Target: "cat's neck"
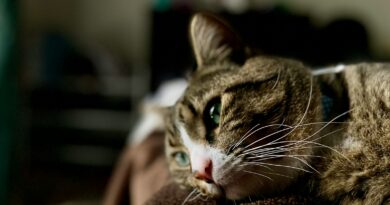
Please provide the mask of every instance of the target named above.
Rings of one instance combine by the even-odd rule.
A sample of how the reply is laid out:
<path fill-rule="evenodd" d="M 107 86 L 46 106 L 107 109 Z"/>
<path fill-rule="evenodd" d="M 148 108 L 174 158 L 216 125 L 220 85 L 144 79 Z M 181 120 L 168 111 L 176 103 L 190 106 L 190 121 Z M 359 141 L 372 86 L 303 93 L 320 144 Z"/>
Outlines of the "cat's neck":
<path fill-rule="evenodd" d="M 322 100 L 323 119 L 325 128 L 321 131 L 320 136 L 322 136 L 333 131 L 340 130 L 331 135 L 321 138 L 321 143 L 333 147 L 340 144 L 343 139 L 346 125 L 346 121 L 348 120 L 349 116 L 348 109 L 349 111 L 349 103 L 348 92 L 346 89 L 344 72 L 341 71 L 341 69 L 335 69 L 331 70 L 327 70 L 331 72 L 323 72 L 317 75 L 313 75 L 316 80 L 320 85 Z"/>

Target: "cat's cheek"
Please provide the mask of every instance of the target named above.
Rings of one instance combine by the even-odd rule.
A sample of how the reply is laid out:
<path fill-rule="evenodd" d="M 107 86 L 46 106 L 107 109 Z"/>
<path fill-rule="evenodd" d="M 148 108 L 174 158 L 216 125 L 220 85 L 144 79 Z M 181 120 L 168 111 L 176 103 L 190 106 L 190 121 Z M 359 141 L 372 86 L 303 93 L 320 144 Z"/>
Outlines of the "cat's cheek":
<path fill-rule="evenodd" d="M 223 186 L 225 197 L 230 200 L 239 200 L 247 197 L 253 195 L 251 196 L 256 195 L 259 193 L 267 193 L 268 191 L 273 189 L 273 187 L 268 183 L 257 176 L 255 175 L 242 174 L 242 172 L 238 172 L 224 185 Z"/>
<path fill-rule="evenodd" d="M 247 197 L 252 194 L 253 190 L 250 190 L 252 186 L 253 181 L 248 181 L 244 178 L 240 177 L 239 178 L 235 180 L 235 182 L 228 185 L 224 186 L 225 197 L 231 200 L 238 200 Z"/>
<path fill-rule="evenodd" d="M 231 200 L 238 200 L 243 198 L 247 196 L 245 192 L 244 194 L 243 191 L 244 191 L 242 187 L 237 186 L 233 186 L 226 189 L 225 188 L 225 192 L 226 198 L 227 198 Z"/>

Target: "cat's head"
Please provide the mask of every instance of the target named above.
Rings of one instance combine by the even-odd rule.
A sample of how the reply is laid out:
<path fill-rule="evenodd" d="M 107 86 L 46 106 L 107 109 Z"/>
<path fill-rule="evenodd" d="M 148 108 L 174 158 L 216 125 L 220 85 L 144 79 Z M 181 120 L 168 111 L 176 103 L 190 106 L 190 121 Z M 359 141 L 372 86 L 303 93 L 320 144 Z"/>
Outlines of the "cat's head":
<path fill-rule="evenodd" d="M 315 126 L 306 124 L 321 119 L 319 89 L 312 81 L 310 72 L 301 63 L 286 59 L 247 55 L 246 50 L 235 33 L 224 23 L 212 16 L 205 14 L 197 14 L 192 19 L 190 26 L 190 35 L 198 67 L 189 81 L 189 85 L 184 94 L 171 109 L 170 117 L 167 122 L 166 151 L 170 170 L 175 180 L 181 184 L 194 188 L 202 194 L 211 197 L 225 197 L 229 199 L 240 199 L 250 196 L 272 194 L 286 187 L 304 170 L 312 171 L 307 165 L 314 144 L 309 142 L 315 133 Z"/>

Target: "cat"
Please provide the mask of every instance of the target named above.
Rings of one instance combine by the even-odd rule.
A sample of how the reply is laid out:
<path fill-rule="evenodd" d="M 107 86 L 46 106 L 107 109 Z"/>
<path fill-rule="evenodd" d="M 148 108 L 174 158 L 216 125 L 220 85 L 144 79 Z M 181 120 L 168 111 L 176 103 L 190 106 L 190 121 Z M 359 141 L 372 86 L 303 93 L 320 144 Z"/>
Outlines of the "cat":
<path fill-rule="evenodd" d="M 365 63 L 349 65 L 341 65 L 324 71 L 312 71 L 301 62 L 283 58 L 258 55 L 243 44 L 238 36 L 227 24 L 210 14 L 198 13 L 193 16 L 190 23 L 190 37 L 197 64 L 197 68 L 189 79 L 187 88 L 176 104 L 168 109 L 166 124 L 166 156 L 171 174 L 176 182 L 193 190 L 187 199 L 198 196 L 231 200 L 245 200 L 251 197 L 262 197 L 278 195 L 288 190 L 300 191 L 310 193 L 336 204 L 390 204 L 390 64 L 374 63 Z"/>

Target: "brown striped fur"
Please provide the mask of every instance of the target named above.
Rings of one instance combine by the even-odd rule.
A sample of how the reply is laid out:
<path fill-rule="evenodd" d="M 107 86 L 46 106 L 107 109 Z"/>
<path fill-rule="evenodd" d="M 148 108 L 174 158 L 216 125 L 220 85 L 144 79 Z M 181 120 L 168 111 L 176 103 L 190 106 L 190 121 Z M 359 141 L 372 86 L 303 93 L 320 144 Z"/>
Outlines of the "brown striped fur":
<path fill-rule="evenodd" d="M 313 77 L 309 69 L 300 62 L 287 59 L 250 54 L 233 31 L 224 23 L 212 16 L 205 14 L 198 14 L 193 17 L 190 27 L 191 38 L 198 67 L 189 80 L 189 85 L 184 94 L 170 110 L 167 122 L 166 153 L 171 173 L 177 182 L 186 187 L 195 188 L 202 196 L 221 197 L 237 200 L 245 199 L 249 197 L 278 195 L 295 184 L 303 177 L 308 185 L 300 189 L 320 196 L 327 200 L 342 204 L 370 204 L 377 205 L 390 203 L 390 64 L 364 64 L 350 65 L 341 73 Z M 207 191 L 207 184 L 195 178 L 190 167 L 180 167 L 175 163 L 174 154 L 179 151 L 188 152 L 189 148 L 185 146 L 179 128 L 182 124 L 193 142 L 219 150 L 235 160 L 236 164 L 227 162 L 223 165 L 232 173 L 224 173 L 227 182 L 215 183 L 224 193 L 216 195 Z M 282 156 L 263 161 L 279 166 L 264 167 L 255 165 L 246 166 L 246 170 L 263 174 L 271 180 L 248 173 L 243 173 L 243 168 L 236 168 L 237 164 L 250 161 L 246 156 L 239 155 L 245 151 L 244 146 L 269 135 L 265 140 L 257 142 L 254 146 L 263 146 L 282 137 L 283 142 L 279 144 L 271 144 L 265 148 L 284 146 L 291 148 L 282 152 Z M 320 84 L 325 85 L 333 92 L 337 105 L 330 114 L 332 117 L 341 116 L 336 121 L 343 119 L 343 123 L 335 124 L 315 123 L 322 121 L 323 116 L 322 112 Z M 208 113 L 207 106 L 216 99 L 220 99 L 222 105 L 221 120 L 218 127 L 211 129 L 205 119 Z M 255 133 L 230 153 L 232 144 L 236 143 L 252 128 L 258 124 L 262 126 L 280 124 L 292 126 L 303 125 L 293 130 L 283 131 L 283 127 L 269 127 Z M 301 140 L 318 143 L 296 144 L 292 143 Z M 301 168 L 312 172 L 308 175 Z M 236 188 L 229 191 L 228 185 Z M 314 124 L 302 126 L 308 123 Z M 298 168 L 293 169 L 286 166 Z"/>

